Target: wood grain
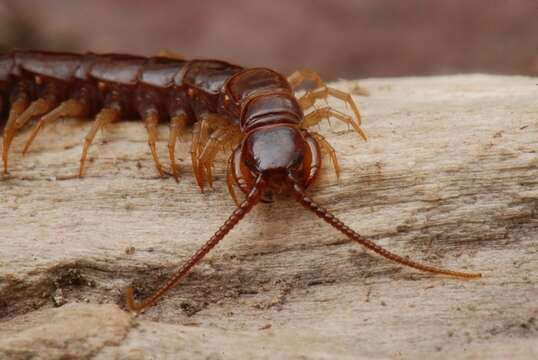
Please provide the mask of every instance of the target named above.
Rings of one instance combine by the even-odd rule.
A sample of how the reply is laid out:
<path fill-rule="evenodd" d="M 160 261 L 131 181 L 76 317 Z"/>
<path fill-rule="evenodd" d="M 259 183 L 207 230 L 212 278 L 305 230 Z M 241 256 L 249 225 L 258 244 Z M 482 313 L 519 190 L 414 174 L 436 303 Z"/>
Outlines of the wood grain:
<path fill-rule="evenodd" d="M 145 131 L 140 121 L 110 125 L 91 149 L 86 178 L 75 179 L 82 141 L 90 122 L 66 120 L 43 131 L 26 157 L 19 155 L 28 132 L 22 133 L 15 141 L 10 174 L 0 179 L 0 357 L 27 358 L 39 352 L 46 359 L 58 354 L 82 358 L 161 358 L 218 359 L 281 358 L 304 359 L 411 358 L 535 358 L 538 354 L 538 95 L 537 78 L 472 75 L 444 77 L 368 79 L 359 83 L 370 91 L 370 97 L 356 96 L 370 141 L 365 142 L 341 124 L 323 124 L 319 130 L 337 150 L 343 173 L 337 183 L 327 160 L 324 175 L 310 191 L 311 196 L 365 236 L 399 254 L 452 269 L 483 272 L 483 280 L 460 281 L 416 272 L 367 253 L 285 196 L 270 205 L 261 204 L 167 297 L 140 317 L 126 321 L 124 312 L 108 302 L 124 307 L 123 291 L 131 282 L 147 295 L 219 227 L 235 207 L 224 186 L 224 163 L 217 165 L 215 190 L 199 193 L 190 169 L 189 134 L 178 147 L 181 167 L 181 182 L 157 178 L 147 146 Z M 161 126 L 160 159 L 166 159 L 166 127 Z M 343 81 L 334 85 L 346 91 L 358 83 Z M 83 321 L 94 315 L 107 321 Z M 111 331 L 88 331 L 102 325 Z M 71 338 L 80 346 L 67 345 Z"/>

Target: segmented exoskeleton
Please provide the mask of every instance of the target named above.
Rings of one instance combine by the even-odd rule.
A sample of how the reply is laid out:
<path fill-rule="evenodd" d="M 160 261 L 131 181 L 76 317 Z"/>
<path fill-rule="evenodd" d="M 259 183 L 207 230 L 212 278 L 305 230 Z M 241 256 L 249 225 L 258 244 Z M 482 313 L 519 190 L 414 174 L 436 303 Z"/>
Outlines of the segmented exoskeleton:
<path fill-rule="evenodd" d="M 134 303 L 132 291 L 128 291 L 128 303 L 131 311 L 139 311 L 152 304 L 177 283 L 261 200 L 268 200 L 274 192 L 290 192 L 298 202 L 350 238 L 371 250 L 393 261 L 424 271 L 462 278 L 475 278 L 481 275 L 441 269 L 398 256 L 362 237 L 308 197 L 304 192 L 317 178 L 321 165 L 321 151 L 329 153 L 337 177 L 340 171 L 334 149 L 322 136 L 308 129 L 329 117 L 337 118 L 352 127 L 358 135 L 366 139 L 366 135 L 362 129 L 360 113 L 350 94 L 327 86 L 314 71 L 297 71 L 287 78 L 268 68 L 246 68 L 215 60 L 185 60 L 161 56 L 147 58 L 120 54 L 79 54 L 26 51 L 16 51 L 0 56 L 0 112 L 3 108 L 8 114 L 4 130 L 3 154 L 4 172 L 8 171 L 9 149 L 16 132 L 33 118 L 39 118 L 23 150 L 27 151 L 42 126 L 63 117 L 96 118 L 85 140 L 80 161 L 79 176 L 83 176 L 88 149 L 99 129 L 122 118 L 142 118 L 146 127 L 150 149 L 157 170 L 162 177 L 164 171 L 155 151 L 158 122 L 169 121 L 170 130 L 168 143 L 171 173 L 177 179 L 178 171 L 175 159 L 175 144 L 188 125 L 192 125 L 192 164 L 195 177 L 200 188 L 212 183 L 212 166 L 218 151 L 229 144 L 234 148 L 229 160 L 227 182 L 230 193 L 238 207 L 216 233 L 149 299 L 140 304 Z M 314 109 L 305 114 L 318 99 L 337 97 L 349 106 L 353 115 L 345 114 L 329 106 Z M 304 95 L 296 98 L 295 91 L 306 79 L 314 84 Z M 235 185 L 247 196 L 239 203 L 234 191 Z"/>

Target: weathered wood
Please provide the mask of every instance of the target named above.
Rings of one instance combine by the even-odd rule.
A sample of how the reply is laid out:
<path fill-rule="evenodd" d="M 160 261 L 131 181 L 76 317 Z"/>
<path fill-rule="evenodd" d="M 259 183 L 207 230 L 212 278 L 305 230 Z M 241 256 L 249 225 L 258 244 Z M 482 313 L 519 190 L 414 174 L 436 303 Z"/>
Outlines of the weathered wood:
<path fill-rule="evenodd" d="M 404 256 L 455 269 L 483 272 L 483 279 L 468 282 L 422 274 L 368 254 L 286 197 L 270 205 L 259 205 L 187 278 L 160 303 L 135 320 L 108 302 L 123 305 L 122 292 L 132 281 L 147 293 L 216 230 L 235 206 L 225 190 L 223 166 L 218 167 L 215 190 L 199 193 L 189 167 L 188 139 L 178 147 L 182 165 L 180 182 L 156 178 L 142 123 L 129 122 L 111 126 L 90 150 L 91 161 L 85 179 L 73 178 L 88 122 L 69 120 L 46 129 L 25 158 L 19 155 L 28 132 L 16 139 L 10 175 L 0 179 L 0 358 L 28 358 L 38 353 L 44 358 L 72 357 L 87 358 L 177 358 L 201 359 L 300 358 L 346 359 L 369 358 L 535 358 L 538 354 L 538 94 L 536 78 L 471 75 L 445 77 L 361 80 L 372 96 L 357 98 L 369 140 L 366 144 L 340 124 L 320 129 L 336 149 L 344 172 L 338 184 L 329 170 L 311 191 L 312 196 L 360 233 Z M 158 144 L 162 159 L 166 159 L 165 141 Z M 356 82 L 340 82 L 341 89 L 354 88 Z M 70 303 L 53 310 L 55 304 Z"/>

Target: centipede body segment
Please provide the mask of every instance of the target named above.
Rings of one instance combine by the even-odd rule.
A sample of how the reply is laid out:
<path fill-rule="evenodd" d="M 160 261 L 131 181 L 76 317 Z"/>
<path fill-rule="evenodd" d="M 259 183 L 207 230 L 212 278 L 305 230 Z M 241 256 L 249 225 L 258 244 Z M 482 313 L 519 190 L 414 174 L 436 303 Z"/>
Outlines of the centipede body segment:
<path fill-rule="evenodd" d="M 169 124 L 168 152 L 170 173 L 177 179 L 179 172 L 175 157 L 175 145 L 188 126 L 192 128 L 191 156 L 194 178 L 201 189 L 213 183 L 212 168 L 217 154 L 225 148 L 232 148 L 227 169 L 227 187 L 238 207 L 216 233 L 154 294 L 140 304 L 134 302 L 132 290 L 128 290 L 128 306 L 133 311 L 138 312 L 154 303 L 167 291 L 174 286 L 260 201 L 270 201 L 273 193 L 289 193 L 302 205 L 349 238 L 383 257 L 418 270 L 461 278 L 478 278 L 480 274 L 457 272 L 419 263 L 394 254 L 362 237 L 309 197 L 305 192 L 316 180 L 322 165 L 322 153 L 328 154 L 337 176 L 340 170 L 335 151 L 325 138 L 310 129 L 325 119 L 334 118 L 346 124 L 366 141 L 366 135 L 362 128 L 359 109 L 350 94 L 327 86 L 314 71 L 297 71 L 287 78 L 268 68 L 245 68 L 218 60 L 186 60 L 164 56 L 146 57 L 117 54 L 81 54 L 34 51 L 15 51 L 0 55 L 0 125 L 4 125 L 2 155 L 4 173 L 8 173 L 10 147 L 19 130 L 36 120 L 23 148 L 24 153 L 28 152 L 35 138 L 44 127 L 63 117 L 93 119 L 92 126 L 83 141 L 78 176 L 84 176 L 88 151 L 98 131 L 108 125 L 124 119 L 140 118 L 147 130 L 148 142 L 157 173 L 163 177 L 165 171 L 156 149 L 158 124 L 165 122 Z M 330 97 L 340 99 L 350 110 L 349 115 L 329 106 L 314 108 L 315 102 Z M 313 84 L 303 95 L 297 96 L 297 89 L 306 81 Z M 236 188 L 246 196 L 241 202 L 237 195 Z"/>

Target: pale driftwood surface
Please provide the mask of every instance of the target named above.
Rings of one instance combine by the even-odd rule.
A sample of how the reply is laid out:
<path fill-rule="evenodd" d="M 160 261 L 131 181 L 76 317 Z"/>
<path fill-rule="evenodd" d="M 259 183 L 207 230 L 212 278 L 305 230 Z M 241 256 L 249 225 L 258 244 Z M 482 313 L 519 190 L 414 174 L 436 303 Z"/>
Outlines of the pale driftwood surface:
<path fill-rule="evenodd" d="M 367 253 L 289 199 L 257 207 L 184 282 L 153 308 L 136 319 L 122 310 L 124 288 L 132 282 L 147 293 L 211 235 L 234 208 L 223 182 L 223 165 L 218 166 L 215 190 L 200 194 L 189 169 L 188 134 L 179 149 L 182 164 L 181 181 L 156 178 L 145 140 L 145 132 L 139 121 L 111 126 L 91 149 L 92 162 L 84 179 L 73 178 L 88 122 L 70 120 L 46 129 L 26 158 L 19 155 L 26 132 L 16 139 L 10 175 L 0 178 L 0 358 L 130 358 L 240 359 L 475 358 L 536 358 L 538 354 L 538 92 L 537 78 L 465 75 L 445 77 L 361 80 L 371 95 L 357 97 L 370 141 L 366 143 L 344 127 L 323 125 L 321 131 L 337 150 L 344 171 L 338 184 L 329 170 L 311 190 L 313 197 L 362 234 L 400 254 L 449 268 L 483 272 L 484 279 L 466 282 L 418 273 Z M 162 160 L 166 159 L 165 141 L 158 143 Z M 356 82 L 340 82 L 338 86 L 349 91 Z M 168 134 L 163 125 L 162 140 Z"/>

